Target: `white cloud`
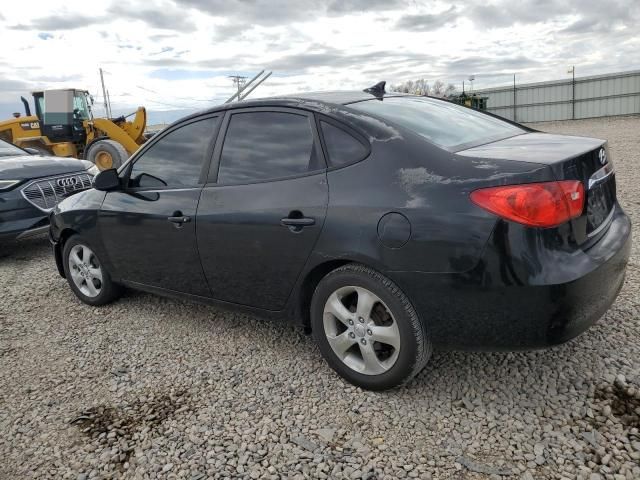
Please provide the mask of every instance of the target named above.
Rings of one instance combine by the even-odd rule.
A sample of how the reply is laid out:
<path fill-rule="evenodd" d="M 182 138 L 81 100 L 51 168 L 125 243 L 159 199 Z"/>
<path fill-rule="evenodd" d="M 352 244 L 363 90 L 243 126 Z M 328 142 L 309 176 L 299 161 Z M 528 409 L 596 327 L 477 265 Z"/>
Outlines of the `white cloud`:
<path fill-rule="evenodd" d="M 476 74 L 475 88 L 509 82 L 514 72 L 521 83 L 564 77 L 568 66 L 575 64 L 578 76 L 640 68 L 640 37 L 635 26 L 640 22 L 640 4 L 635 0 L 584 3 L 577 0 L 469 1 L 456 3 L 382 0 L 255 0 L 150 0 L 141 4 L 116 2 L 94 3 L 88 15 L 85 1 L 69 0 L 61 8 L 48 1 L 6 2 L 0 20 L 6 47 L 0 51 L 0 118 L 22 108 L 18 97 L 34 89 L 70 87 L 88 88 L 100 102 L 98 67 L 104 68 L 114 110 L 121 112 L 131 111 L 140 103 L 151 111 L 196 110 L 225 100 L 234 90 L 228 75 L 235 73 L 251 76 L 263 69 L 274 69 L 274 75 L 254 92 L 257 97 L 306 90 L 363 88 L 384 79 L 391 83 L 417 78 L 438 79 L 458 84 L 470 74 Z"/>

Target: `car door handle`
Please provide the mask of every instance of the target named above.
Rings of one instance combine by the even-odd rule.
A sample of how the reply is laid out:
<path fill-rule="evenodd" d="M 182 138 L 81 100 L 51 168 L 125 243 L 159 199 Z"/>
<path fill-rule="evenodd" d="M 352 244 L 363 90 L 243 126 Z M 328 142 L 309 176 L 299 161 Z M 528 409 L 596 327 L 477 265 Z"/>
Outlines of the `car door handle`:
<path fill-rule="evenodd" d="M 187 216 L 179 215 L 175 216 L 171 216 L 167 217 L 168 221 L 173 223 L 177 226 L 181 226 L 182 224 L 187 223 L 191 221 L 191 217 Z"/>
<path fill-rule="evenodd" d="M 310 217 L 294 218 L 287 218 L 289 217 L 281 219 L 281 224 L 285 226 L 294 227 L 300 227 L 311 226 L 315 224 L 315 219 Z"/>
<path fill-rule="evenodd" d="M 292 210 L 287 217 L 281 219 L 281 224 L 289 228 L 292 233 L 300 233 L 304 227 L 311 226 L 315 224 L 315 219 L 310 217 L 304 217 L 301 211 L 297 210 Z"/>

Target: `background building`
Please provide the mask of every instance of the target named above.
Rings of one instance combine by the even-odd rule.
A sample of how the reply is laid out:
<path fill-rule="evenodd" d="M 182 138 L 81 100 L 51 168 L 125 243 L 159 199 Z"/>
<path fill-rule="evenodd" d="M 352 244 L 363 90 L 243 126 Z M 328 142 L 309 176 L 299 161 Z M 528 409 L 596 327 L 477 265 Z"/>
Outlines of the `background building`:
<path fill-rule="evenodd" d="M 632 71 L 527 84 L 517 84 L 508 86 L 477 90 L 473 93 L 479 96 L 487 97 L 486 106 L 487 111 L 518 122 L 532 122 L 588 118 L 619 115 L 640 114 L 640 70 Z"/>

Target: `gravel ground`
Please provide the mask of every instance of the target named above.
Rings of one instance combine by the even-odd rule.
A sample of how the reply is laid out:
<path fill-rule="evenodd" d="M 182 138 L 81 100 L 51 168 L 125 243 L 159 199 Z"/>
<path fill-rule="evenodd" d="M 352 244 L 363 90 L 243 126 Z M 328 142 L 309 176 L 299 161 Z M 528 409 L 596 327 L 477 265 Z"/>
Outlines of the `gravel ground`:
<path fill-rule="evenodd" d="M 113 305 L 97 309 L 80 304 L 56 271 L 45 239 L 32 239 L 0 250 L 0 478 L 187 478 L 439 478 L 522 478 L 639 479 L 640 475 L 640 329 L 638 322 L 640 270 L 640 234 L 636 236 L 626 284 L 614 306 L 596 326 L 574 341 L 551 350 L 526 353 L 472 353 L 436 352 L 428 366 L 407 387 L 386 393 L 366 392 L 345 383 L 326 366 L 312 340 L 293 327 L 139 293 L 130 293 Z M 540 124 L 542 130 L 608 138 L 617 170 L 620 199 L 638 230 L 640 217 L 640 116 Z"/>

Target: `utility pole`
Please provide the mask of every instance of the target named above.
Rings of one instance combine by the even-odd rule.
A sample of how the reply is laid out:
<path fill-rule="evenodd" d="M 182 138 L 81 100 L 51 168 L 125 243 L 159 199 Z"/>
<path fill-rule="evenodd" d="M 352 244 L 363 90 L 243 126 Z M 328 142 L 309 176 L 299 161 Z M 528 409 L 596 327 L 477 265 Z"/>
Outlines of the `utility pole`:
<path fill-rule="evenodd" d="M 106 92 L 107 97 L 108 111 L 107 118 L 111 118 L 112 116 L 112 114 L 110 104 L 110 97 L 108 89 Z"/>
<path fill-rule="evenodd" d="M 108 95 L 106 90 L 103 76 L 103 72 L 102 68 L 99 68 L 100 77 L 101 81 L 103 96 L 104 103 L 105 113 L 107 117 L 111 117 L 110 107 Z"/>
<path fill-rule="evenodd" d="M 229 103 L 237 99 L 237 101 L 243 100 L 258 86 L 268 78 L 272 73 L 271 71 L 263 76 L 265 71 L 263 70 L 247 81 L 240 80 L 242 83 L 242 87 L 239 86 L 238 90 L 228 99 L 224 103 Z M 234 82 L 235 84 L 237 76 L 233 76 Z M 239 78 L 243 79 L 246 77 L 241 77 Z"/>
<path fill-rule="evenodd" d="M 246 81 L 247 76 L 234 75 L 229 76 L 229 78 L 231 78 L 234 84 L 237 88 L 237 94 L 239 98 L 242 88 Z"/>
<path fill-rule="evenodd" d="M 246 93 L 245 93 L 243 89 L 242 95 L 238 97 L 238 100 L 243 100 L 256 88 L 262 83 L 269 78 L 269 77 L 272 73 L 273 72 L 269 72 L 259 80 L 252 85 Z"/>

